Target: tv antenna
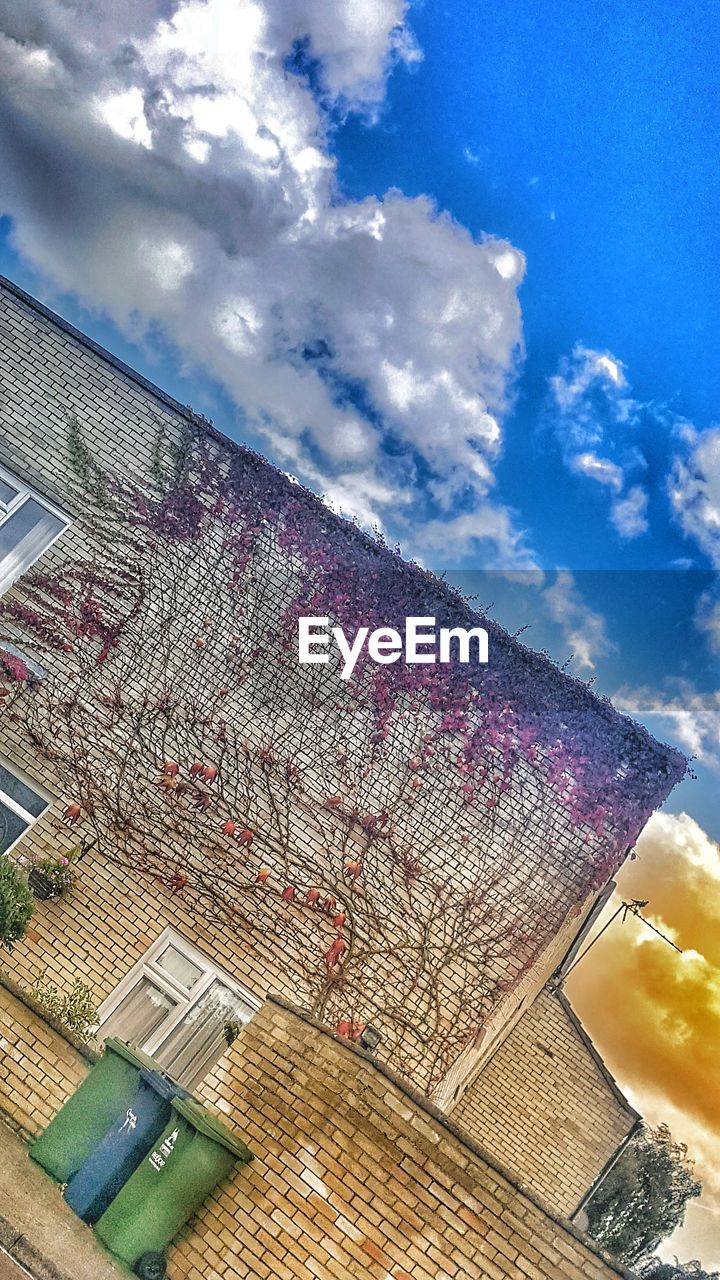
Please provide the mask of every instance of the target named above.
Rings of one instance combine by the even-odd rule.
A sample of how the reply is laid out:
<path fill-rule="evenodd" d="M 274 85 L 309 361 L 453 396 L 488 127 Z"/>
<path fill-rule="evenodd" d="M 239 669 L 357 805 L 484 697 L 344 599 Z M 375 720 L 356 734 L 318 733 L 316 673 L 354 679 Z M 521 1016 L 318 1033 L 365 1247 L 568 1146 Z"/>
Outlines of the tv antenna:
<path fill-rule="evenodd" d="M 562 976 L 563 983 L 576 966 L 588 953 L 621 914 L 623 924 L 627 919 L 631 914 L 677 952 L 682 955 L 682 949 L 669 936 L 659 929 L 641 913 L 649 904 L 649 900 L 632 899 L 627 901 L 623 901 L 604 926 L 599 932 L 579 954 L 567 970 Z"/>

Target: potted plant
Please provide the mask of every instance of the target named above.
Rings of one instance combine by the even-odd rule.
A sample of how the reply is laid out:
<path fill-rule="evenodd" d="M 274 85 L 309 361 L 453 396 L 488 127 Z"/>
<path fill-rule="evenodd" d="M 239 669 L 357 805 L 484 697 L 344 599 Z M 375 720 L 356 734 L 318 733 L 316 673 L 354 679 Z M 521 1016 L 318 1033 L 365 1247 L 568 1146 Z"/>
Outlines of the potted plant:
<path fill-rule="evenodd" d="M 11 951 L 13 944 L 24 936 L 33 911 L 33 899 L 25 879 L 17 867 L 6 857 L 0 857 L 0 945 Z"/>
<path fill-rule="evenodd" d="M 229 1020 L 224 1023 L 223 1032 L 225 1041 L 228 1047 L 232 1045 L 239 1035 L 242 1029 L 242 1024 L 236 1020 Z"/>
<path fill-rule="evenodd" d="M 48 856 L 34 860 L 28 875 L 28 883 L 35 897 L 41 900 L 46 900 L 65 894 L 72 886 L 75 879 L 75 864 L 80 853 L 79 847 L 65 854 Z"/>

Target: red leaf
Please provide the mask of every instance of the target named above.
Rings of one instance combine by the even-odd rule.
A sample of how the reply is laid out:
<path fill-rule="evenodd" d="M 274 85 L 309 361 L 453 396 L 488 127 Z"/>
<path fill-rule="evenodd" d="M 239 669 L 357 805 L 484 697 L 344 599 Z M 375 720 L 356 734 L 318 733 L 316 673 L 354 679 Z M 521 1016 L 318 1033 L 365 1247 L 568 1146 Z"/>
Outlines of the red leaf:
<path fill-rule="evenodd" d="M 348 947 L 347 942 L 342 938 L 338 938 L 333 941 L 324 956 L 325 964 L 328 972 L 338 964 Z"/>

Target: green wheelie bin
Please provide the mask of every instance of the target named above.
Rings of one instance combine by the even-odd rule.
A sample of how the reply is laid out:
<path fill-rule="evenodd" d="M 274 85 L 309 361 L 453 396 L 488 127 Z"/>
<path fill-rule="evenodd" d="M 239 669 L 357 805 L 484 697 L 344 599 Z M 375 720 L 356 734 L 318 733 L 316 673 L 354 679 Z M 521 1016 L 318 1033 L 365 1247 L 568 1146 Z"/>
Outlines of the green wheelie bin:
<path fill-rule="evenodd" d="M 143 1069 L 140 1073 L 138 1090 L 130 1106 L 112 1122 L 106 1134 L 65 1188 L 64 1198 L 77 1215 L 90 1225 L 98 1220 L 164 1130 L 171 1116 L 171 1100 L 176 1097 L 190 1098 L 188 1091 L 158 1071 L 147 1071 Z"/>
<path fill-rule="evenodd" d="M 252 1158 L 250 1151 L 232 1132 L 194 1100 L 174 1099 L 171 1104 L 173 1116 L 153 1148 L 120 1191 L 94 1227 L 97 1235 L 114 1255 L 132 1268 L 143 1254 L 162 1252 L 182 1227 L 223 1179 L 229 1175 L 236 1163 L 247 1164 Z"/>
<path fill-rule="evenodd" d="M 141 1068 L 152 1069 L 157 1065 L 142 1051 L 110 1037 L 105 1042 L 103 1054 L 80 1086 L 64 1105 L 32 1146 L 30 1156 L 59 1182 L 66 1183 L 75 1174 L 104 1136 L 113 1122 L 131 1103 L 137 1091 Z"/>

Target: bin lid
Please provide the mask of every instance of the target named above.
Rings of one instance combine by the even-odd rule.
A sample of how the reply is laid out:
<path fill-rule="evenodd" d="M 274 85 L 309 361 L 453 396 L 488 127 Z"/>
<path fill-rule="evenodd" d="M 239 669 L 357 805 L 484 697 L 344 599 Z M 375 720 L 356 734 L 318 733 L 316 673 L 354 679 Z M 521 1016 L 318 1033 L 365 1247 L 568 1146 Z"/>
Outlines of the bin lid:
<path fill-rule="evenodd" d="M 137 1047 L 112 1037 L 108 1037 L 104 1042 L 104 1049 L 115 1053 L 139 1068 L 151 1069 L 157 1069 L 157 1065 L 152 1058 Z"/>
<path fill-rule="evenodd" d="M 175 1098 L 187 1099 L 192 1097 L 189 1091 L 166 1074 L 160 1067 L 153 1064 L 152 1068 L 144 1067 L 139 1071 L 140 1080 L 147 1084 L 163 1098 L 169 1101 Z"/>
<path fill-rule="evenodd" d="M 171 1103 L 172 1108 L 200 1133 L 222 1146 L 243 1163 L 247 1163 L 253 1158 L 252 1154 L 242 1141 L 230 1129 L 224 1125 L 209 1111 L 195 1100 L 176 1098 Z"/>

